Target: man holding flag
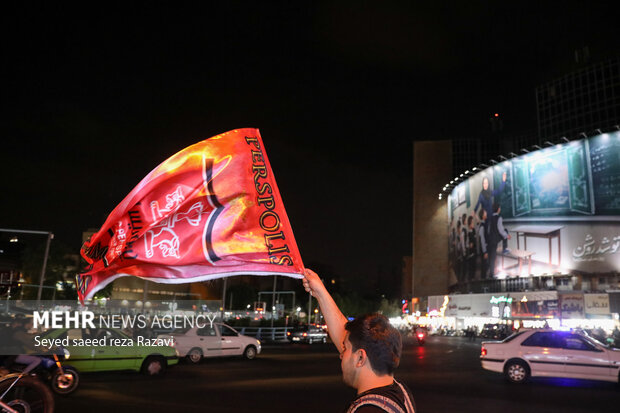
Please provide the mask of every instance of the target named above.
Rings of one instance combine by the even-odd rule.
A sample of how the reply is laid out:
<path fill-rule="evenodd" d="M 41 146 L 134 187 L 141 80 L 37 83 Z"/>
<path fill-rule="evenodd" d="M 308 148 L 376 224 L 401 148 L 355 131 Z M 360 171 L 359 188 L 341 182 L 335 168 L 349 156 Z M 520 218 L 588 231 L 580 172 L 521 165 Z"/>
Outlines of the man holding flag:
<path fill-rule="evenodd" d="M 304 268 L 282 200 L 258 130 L 249 128 L 230 131 L 203 141 L 184 149 L 162 163 L 144 178 L 110 214 L 102 227 L 82 248 L 81 253 L 89 265 L 77 280 L 79 298 L 83 302 L 117 278 L 125 276 L 134 276 L 161 283 L 188 283 L 238 275 L 282 275 L 298 278 L 304 277 L 304 288 L 316 296 L 326 318 L 330 336 L 339 350 L 344 382 L 358 390 L 358 397 L 349 407 L 349 412 L 414 412 L 413 399 L 408 390 L 394 379 L 393 372 L 399 363 L 402 349 L 400 333 L 380 314 L 369 314 L 348 323 L 316 274 Z"/>
<path fill-rule="evenodd" d="M 347 413 L 411 413 L 415 412 L 413 397 L 407 387 L 394 379 L 394 370 L 399 364 L 402 351 L 402 342 L 400 332 L 390 325 L 386 317 L 380 314 L 369 314 L 358 317 L 351 322 L 346 319 L 316 273 L 305 268 L 303 284 L 306 290 L 316 297 L 326 321 L 330 337 L 340 353 L 343 382 L 357 390 L 357 398 L 348 406 Z"/>

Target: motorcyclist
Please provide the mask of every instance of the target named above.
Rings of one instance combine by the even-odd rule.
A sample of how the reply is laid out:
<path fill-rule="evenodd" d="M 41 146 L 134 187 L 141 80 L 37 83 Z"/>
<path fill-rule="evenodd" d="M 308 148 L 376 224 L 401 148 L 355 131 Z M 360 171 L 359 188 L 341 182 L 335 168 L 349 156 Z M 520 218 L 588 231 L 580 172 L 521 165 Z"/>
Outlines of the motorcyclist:
<path fill-rule="evenodd" d="M 419 343 L 420 342 L 424 342 L 425 339 L 428 333 L 426 328 L 420 325 L 417 325 L 414 330 L 415 336 Z"/>
<path fill-rule="evenodd" d="M 29 319 L 16 317 L 11 324 L 12 335 L 11 336 L 12 341 L 10 350 L 17 355 L 13 360 L 9 359 L 10 362 L 27 365 L 27 367 L 23 370 L 23 374 L 27 374 L 41 364 L 46 368 L 51 367 L 55 363 L 51 359 L 32 354 L 36 352 L 33 346 L 33 338 L 28 332 L 32 325 L 32 320 Z"/>

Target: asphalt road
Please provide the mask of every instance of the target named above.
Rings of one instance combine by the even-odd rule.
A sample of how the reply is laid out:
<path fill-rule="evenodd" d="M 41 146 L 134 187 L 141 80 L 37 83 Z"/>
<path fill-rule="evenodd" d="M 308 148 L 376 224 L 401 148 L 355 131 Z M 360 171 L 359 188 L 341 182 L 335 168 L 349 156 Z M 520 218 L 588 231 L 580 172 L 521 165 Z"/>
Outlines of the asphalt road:
<path fill-rule="evenodd" d="M 249 361 L 233 358 L 205 360 L 199 366 L 183 363 L 168 370 L 164 377 L 152 379 L 136 373 L 110 373 L 84 374 L 77 393 L 65 398 L 56 397 L 57 412 L 150 412 L 341 412 L 355 393 L 341 382 L 338 354 L 332 344 L 309 345 L 296 344 L 267 346 L 256 360 Z M 424 348 L 406 341 L 402 362 L 395 377 L 407 384 L 412 390 L 419 412 L 427 413 L 434 412 L 525 412 L 529 413 L 550 412 L 617 412 L 620 407 L 620 387 L 612 383 L 570 380 L 539 379 L 524 385 L 513 385 L 506 382 L 501 375 L 482 370 L 479 361 L 480 343 L 453 337 L 430 337 Z"/>

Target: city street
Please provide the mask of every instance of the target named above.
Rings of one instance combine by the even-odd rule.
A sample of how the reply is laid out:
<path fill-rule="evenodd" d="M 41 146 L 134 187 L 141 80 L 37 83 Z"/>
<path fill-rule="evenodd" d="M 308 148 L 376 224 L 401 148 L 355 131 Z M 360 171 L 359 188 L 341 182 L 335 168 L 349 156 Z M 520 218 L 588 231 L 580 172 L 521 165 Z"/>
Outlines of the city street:
<path fill-rule="evenodd" d="M 154 412 L 202 411 L 233 412 L 341 412 L 355 393 L 341 382 L 338 354 L 332 344 L 297 345 L 267 345 L 256 360 L 248 361 L 234 358 L 205 360 L 199 365 L 191 365 L 185 362 L 168 370 L 164 377 L 152 379 L 135 373 L 84 374 L 77 393 L 66 398 L 56 397 L 57 412 L 112 412 L 117 413 L 143 411 Z M 418 347 L 417 343 L 406 342 L 403 358 L 396 377 L 411 387 L 419 412 L 442 412 L 457 411 L 461 413 L 486 411 L 519 412 L 613 412 L 618 410 L 620 387 L 611 383 L 570 380 L 538 379 L 525 385 L 511 385 L 500 375 L 482 370 L 479 363 L 480 341 L 473 343 L 464 338 L 431 336 L 424 347 Z"/>
<path fill-rule="evenodd" d="M 381 2 L 334 1 L 104 2 L 92 13 L 88 2 L 10 2 L 4 13 L 4 117 L 0 161 L 3 200 L 0 209 L 0 413 L 51 413 L 302 412 L 344 412 L 359 394 L 393 381 L 377 375 L 393 369 L 394 363 L 376 362 L 372 372 L 363 354 L 330 342 L 326 329 L 340 337 L 334 325 L 351 319 L 352 341 L 394 343 L 394 328 L 417 327 L 404 341 L 403 355 L 393 377 L 411 390 L 417 413 L 620 413 L 620 117 L 620 25 L 612 1 L 481 1 Z M 390 399 L 412 408 L 397 388 L 386 388 L 364 401 L 390 407 Z M 481 337 L 509 338 L 513 331 L 524 332 L 505 342 L 481 346 Z M 528 377 L 532 374 L 611 379 L 607 381 Z M 344 375 L 353 388 L 343 383 L 339 350 L 343 350 Z"/>

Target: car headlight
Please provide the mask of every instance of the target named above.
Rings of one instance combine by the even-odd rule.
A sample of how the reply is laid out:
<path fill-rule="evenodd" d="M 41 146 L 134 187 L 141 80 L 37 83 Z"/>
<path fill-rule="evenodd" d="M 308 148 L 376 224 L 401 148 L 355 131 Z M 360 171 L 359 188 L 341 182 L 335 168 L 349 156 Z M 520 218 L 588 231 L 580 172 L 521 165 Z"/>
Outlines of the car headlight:
<path fill-rule="evenodd" d="M 262 345 L 261 344 L 260 340 L 256 340 L 258 346 Z"/>

